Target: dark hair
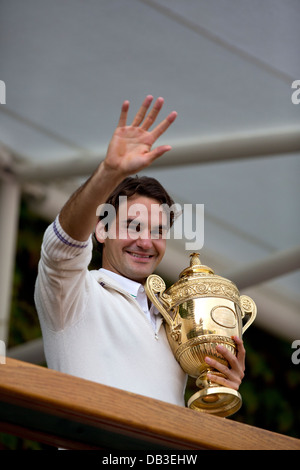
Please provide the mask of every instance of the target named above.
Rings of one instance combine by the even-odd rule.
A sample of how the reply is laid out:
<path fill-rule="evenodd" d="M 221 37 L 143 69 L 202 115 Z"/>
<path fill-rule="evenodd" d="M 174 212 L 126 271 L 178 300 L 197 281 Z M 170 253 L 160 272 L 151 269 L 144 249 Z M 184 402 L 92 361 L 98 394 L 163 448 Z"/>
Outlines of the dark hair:
<path fill-rule="evenodd" d="M 119 207 L 119 196 L 125 196 L 128 198 L 137 195 L 148 197 L 157 200 L 160 205 L 164 204 L 170 208 L 175 203 L 171 197 L 161 184 L 155 178 L 144 176 L 136 176 L 134 177 L 127 177 L 118 185 L 107 199 L 106 204 L 111 204 L 115 209 L 116 214 Z M 98 241 L 94 234 L 94 241 L 98 251 L 102 252 L 103 245 Z M 170 226 L 173 226 L 175 215 L 173 209 L 170 212 Z M 105 216 L 103 215 L 98 218 L 100 220 Z"/>

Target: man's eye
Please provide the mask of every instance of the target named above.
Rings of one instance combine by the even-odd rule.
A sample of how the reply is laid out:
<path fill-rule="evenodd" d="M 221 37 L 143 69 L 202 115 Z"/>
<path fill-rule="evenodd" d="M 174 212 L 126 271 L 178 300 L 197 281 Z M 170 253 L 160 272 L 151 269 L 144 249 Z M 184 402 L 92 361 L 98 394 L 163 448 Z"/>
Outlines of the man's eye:
<path fill-rule="evenodd" d="M 151 235 L 157 237 L 155 238 L 160 238 L 164 236 L 166 232 L 166 230 L 164 228 L 160 227 L 158 228 L 152 229 L 151 231 Z"/>
<path fill-rule="evenodd" d="M 139 232 L 141 231 L 141 227 L 140 223 L 132 223 L 131 221 L 131 223 L 127 225 L 128 232 L 129 231 Z"/>

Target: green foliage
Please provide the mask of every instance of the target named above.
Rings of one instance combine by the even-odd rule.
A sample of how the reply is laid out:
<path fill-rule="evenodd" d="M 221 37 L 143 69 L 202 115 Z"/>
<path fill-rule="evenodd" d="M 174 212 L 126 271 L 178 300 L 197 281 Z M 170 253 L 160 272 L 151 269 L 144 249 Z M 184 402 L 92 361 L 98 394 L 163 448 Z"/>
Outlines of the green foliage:
<path fill-rule="evenodd" d="M 240 389 L 243 399 L 243 408 L 232 418 L 238 421 L 294 437 L 300 438 L 300 407 L 299 402 L 300 380 L 300 366 L 292 363 L 291 356 L 293 351 L 289 342 L 276 338 L 252 325 L 245 334 L 244 342 L 247 353 L 246 358 L 246 374 Z"/>
<path fill-rule="evenodd" d="M 37 275 L 37 270 L 43 234 L 48 224 L 30 212 L 25 202 L 22 202 L 20 210 L 19 229 L 18 233 L 15 272 L 14 270 L 13 290 L 11 307 L 10 326 L 8 348 L 42 336 L 33 300 L 35 280 Z"/>

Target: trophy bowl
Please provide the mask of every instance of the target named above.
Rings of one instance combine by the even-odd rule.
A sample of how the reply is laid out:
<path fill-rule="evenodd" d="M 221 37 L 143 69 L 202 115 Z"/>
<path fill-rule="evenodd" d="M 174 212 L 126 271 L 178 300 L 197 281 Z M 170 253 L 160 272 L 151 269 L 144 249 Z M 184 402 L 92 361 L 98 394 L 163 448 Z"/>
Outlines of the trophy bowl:
<path fill-rule="evenodd" d="M 169 343 L 175 357 L 185 372 L 191 377 L 196 379 L 195 383 L 199 390 L 188 399 L 188 408 L 224 417 L 229 416 L 238 411 L 242 404 L 242 398 L 239 392 L 230 388 L 219 385 L 210 381 L 206 374 L 211 373 L 222 376 L 220 372 L 208 365 L 205 361 L 206 356 L 212 358 L 228 366 L 227 360 L 218 352 L 216 346 L 221 345 L 226 348 L 232 353 L 236 355 L 236 345 L 231 336 L 236 336 L 240 338 L 256 317 L 256 305 L 250 297 L 240 294 L 235 284 L 229 280 L 215 274 L 211 268 L 201 264 L 198 253 L 192 253 L 191 257 L 190 266 L 182 271 L 177 282 L 167 289 L 164 281 L 160 276 L 153 274 L 146 279 L 145 289 L 148 297 L 163 316 L 166 324 L 166 330 Z"/>

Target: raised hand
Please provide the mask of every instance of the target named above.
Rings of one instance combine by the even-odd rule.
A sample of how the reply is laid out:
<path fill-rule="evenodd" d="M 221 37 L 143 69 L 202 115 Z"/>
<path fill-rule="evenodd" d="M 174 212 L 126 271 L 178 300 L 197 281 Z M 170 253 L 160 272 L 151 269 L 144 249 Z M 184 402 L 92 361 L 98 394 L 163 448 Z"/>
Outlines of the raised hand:
<path fill-rule="evenodd" d="M 149 129 L 155 122 L 164 102 L 164 98 L 158 98 L 155 102 L 153 108 L 147 113 L 154 98 L 150 95 L 145 98 L 143 103 L 133 120 L 131 125 L 127 125 L 127 121 L 129 106 L 129 102 L 125 101 L 122 106 L 119 122 L 110 142 L 104 164 L 108 169 L 117 171 L 121 174 L 125 176 L 138 172 L 147 167 L 156 159 L 172 148 L 168 145 L 163 145 L 152 149 L 153 145 L 156 141 L 169 127 L 177 117 L 177 113 L 173 111 L 163 120 L 151 130 Z"/>
<path fill-rule="evenodd" d="M 119 122 L 110 142 L 106 156 L 92 175 L 70 198 L 60 212 L 60 222 L 66 233 L 76 240 L 81 241 L 86 241 L 93 230 L 98 220 L 96 214 L 98 206 L 104 203 L 115 187 L 127 176 L 137 173 L 148 166 L 157 158 L 169 150 L 171 146 L 165 145 L 152 149 L 153 144 L 168 128 L 176 118 L 177 113 L 173 111 L 150 131 L 150 128 L 155 122 L 164 102 L 163 98 L 158 98 L 149 112 L 153 97 L 149 95 L 145 98 L 143 103 L 133 120 L 131 125 L 127 126 L 127 119 L 129 107 L 129 102 L 125 101 L 122 106 Z"/>

